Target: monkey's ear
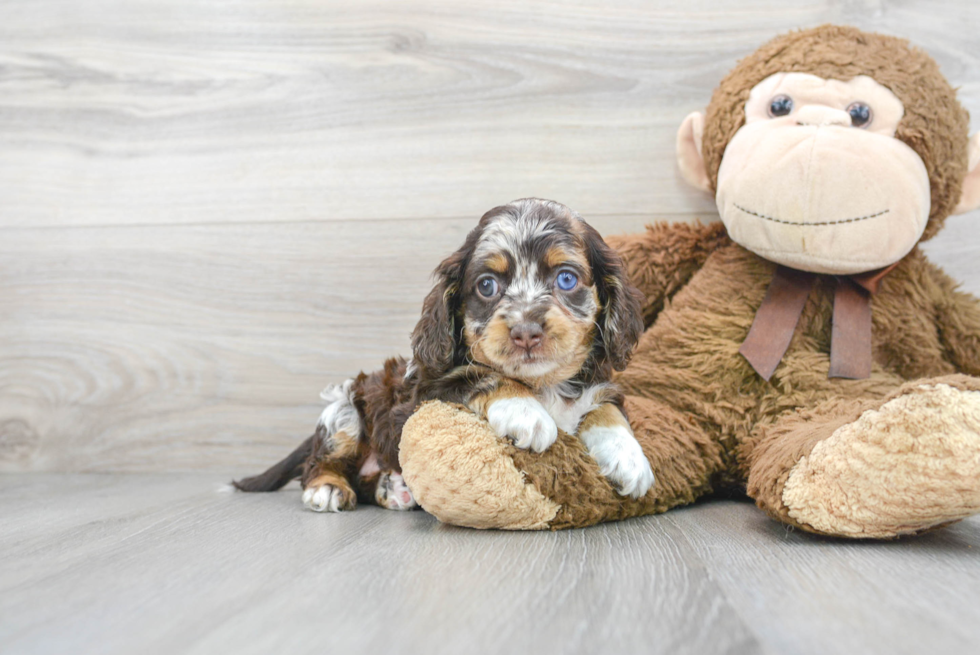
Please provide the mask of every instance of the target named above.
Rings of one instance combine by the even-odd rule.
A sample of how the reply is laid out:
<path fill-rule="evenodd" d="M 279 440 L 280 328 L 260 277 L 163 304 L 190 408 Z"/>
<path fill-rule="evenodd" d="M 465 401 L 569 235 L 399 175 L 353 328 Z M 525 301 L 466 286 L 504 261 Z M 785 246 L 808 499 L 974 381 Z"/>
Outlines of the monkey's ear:
<path fill-rule="evenodd" d="M 685 180 L 694 187 L 708 193 L 712 192 L 710 182 L 702 155 L 702 140 L 704 125 L 704 116 L 699 111 L 690 114 L 685 118 L 678 131 L 676 143 L 676 155 L 679 168 Z"/>
<path fill-rule="evenodd" d="M 954 214 L 969 212 L 980 207 L 980 133 L 976 133 L 970 140 L 968 150 L 968 171 L 963 183 L 960 201 L 953 211 Z"/>

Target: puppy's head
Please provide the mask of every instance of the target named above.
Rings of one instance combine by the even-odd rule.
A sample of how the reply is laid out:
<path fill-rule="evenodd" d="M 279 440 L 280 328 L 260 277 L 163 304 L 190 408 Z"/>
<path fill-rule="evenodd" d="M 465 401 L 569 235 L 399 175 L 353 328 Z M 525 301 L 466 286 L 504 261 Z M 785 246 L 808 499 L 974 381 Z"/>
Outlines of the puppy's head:
<path fill-rule="evenodd" d="M 468 361 L 481 363 L 538 388 L 578 377 L 587 380 L 609 375 L 609 368 L 623 369 L 643 328 L 638 291 L 630 284 L 619 256 L 604 243 L 599 234 L 566 206 L 550 201 L 524 198 L 486 213 L 461 248 L 436 268 L 437 283 L 424 302 L 422 316 L 412 335 L 415 364 L 427 376 L 437 376 Z"/>

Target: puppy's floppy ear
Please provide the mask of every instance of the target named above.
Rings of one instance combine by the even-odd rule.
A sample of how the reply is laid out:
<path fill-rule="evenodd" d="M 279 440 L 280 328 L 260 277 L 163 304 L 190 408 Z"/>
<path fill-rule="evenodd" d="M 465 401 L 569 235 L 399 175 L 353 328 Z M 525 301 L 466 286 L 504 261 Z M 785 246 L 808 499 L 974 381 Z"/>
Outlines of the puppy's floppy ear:
<path fill-rule="evenodd" d="M 425 374 L 437 377 L 447 372 L 455 365 L 462 332 L 462 319 L 460 315 L 462 302 L 462 286 L 464 273 L 476 240 L 472 232 L 463 247 L 440 263 L 434 272 L 436 283 L 424 300 L 421 316 L 412 333 L 411 340 L 414 363 Z"/>
<path fill-rule="evenodd" d="M 602 344 L 605 356 L 615 370 L 623 370 L 631 358 L 633 349 L 638 341 L 644 326 L 642 316 L 642 294 L 630 281 L 623 261 L 619 254 L 607 245 L 595 229 L 583 223 L 586 250 L 602 308 L 597 321 L 601 329 Z"/>

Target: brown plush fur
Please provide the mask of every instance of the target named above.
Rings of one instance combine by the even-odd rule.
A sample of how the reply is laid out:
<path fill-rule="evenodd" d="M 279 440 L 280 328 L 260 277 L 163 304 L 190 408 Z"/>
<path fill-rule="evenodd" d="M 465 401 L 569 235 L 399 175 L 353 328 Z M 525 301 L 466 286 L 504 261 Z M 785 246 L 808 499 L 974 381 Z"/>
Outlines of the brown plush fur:
<path fill-rule="evenodd" d="M 580 444 L 564 435 L 545 454 L 506 451 L 530 488 L 560 509 L 542 526 L 540 509 L 525 526 L 509 515 L 507 528 L 566 528 L 663 511 L 719 488 L 743 488 L 772 517 L 809 531 L 840 536 L 886 537 L 923 531 L 980 510 L 980 475 L 973 473 L 980 459 L 980 399 L 980 355 L 980 306 L 916 248 L 885 277 L 872 301 L 873 368 L 868 379 L 828 379 L 835 277 L 819 276 L 809 296 L 791 343 L 770 381 L 759 376 L 739 352 L 777 266 L 728 240 L 721 225 L 657 225 L 638 235 L 608 239 L 623 256 L 631 278 L 644 294 L 643 313 L 647 328 L 626 371 L 614 378 L 625 392 L 630 422 L 658 480 L 653 489 L 638 501 L 616 497 Z M 905 116 L 896 134 L 924 160 L 932 185 L 932 213 L 923 239 L 935 235 L 958 200 L 966 169 L 967 115 L 930 57 L 895 38 L 861 33 L 849 28 L 827 26 L 779 37 L 739 63 L 714 94 L 706 119 L 703 152 L 713 184 L 727 142 L 742 124 L 749 89 L 778 71 L 799 71 L 839 80 L 867 74 L 891 89 L 905 104 Z M 933 451 L 969 461 L 937 460 L 924 466 L 949 465 L 949 479 L 888 479 L 907 516 L 881 518 L 872 506 L 787 506 L 786 482 L 798 472 L 796 492 L 806 484 L 840 485 L 855 478 L 844 458 L 865 439 L 877 449 L 890 435 L 874 432 L 876 412 L 898 397 L 928 394 L 938 385 L 958 400 L 949 418 L 935 410 L 920 425 L 956 419 L 961 449 L 943 449 L 944 434 L 926 429 L 908 445 L 891 449 L 914 464 Z M 404 470 L 408 484 L 434 490 L 427 466 L 444 472 L 440 484 L 464 486 L 478 471 L 412 455 L 422 446 L 430 420 L 446 421 L 435 406 L 411 418 L 403 433 L 402 457 L 415 463 Z M 454 498 L 415 492 L 421 505 L 438 516 L 467 516 L 467 525 L 501 527 L 477 505 L 457 507 Z M 824 451 L 812 466 L 832 463 L 828 470 L 797 469 L 818 447 L 860 419 L 872 426 L 843 446 L 836 460 Z M 924 513 L 912 488 L 921 491 L 937 510 Z M 849 490 L 832 488 L 823 495 L 832 501 Z M 480 460 L 480 452 L 467 452 L 460 461 Z M 849 476 L 835 478 L 835 466 Z M 924 417 L 909 416 L 910 425 Z"/>
<path fill-rule="evenodd" d="M 649 327 L 669 299 L 688 282 L 716 248 L 731 243 L 722 223 L 715 223 L 707 225 L 668 224 L 660 223 L 649 227 L 645 233 L 637 235 L 615 235 L 607 238 L 606 242 L 623 256 L 631 280 L 643 296 L 642 310 L 645 327 Z"/>

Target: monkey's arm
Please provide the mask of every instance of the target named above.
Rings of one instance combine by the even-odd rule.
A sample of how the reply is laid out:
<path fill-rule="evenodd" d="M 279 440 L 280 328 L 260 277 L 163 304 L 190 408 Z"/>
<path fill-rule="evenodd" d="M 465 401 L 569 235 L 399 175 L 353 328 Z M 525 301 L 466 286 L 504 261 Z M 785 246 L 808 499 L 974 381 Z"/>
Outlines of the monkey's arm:
<path fill-rule="evenodd" d="M 647 328 L 652 324 L 668 299 L 688 282 L 695 272 L 700 269 L 710 254 L 718 248 L 731 243 L 721 222 L 705 225 L 697 224 L 660 222 L 649 226 L 643 233 L 630 235 L 613 235 L 604 239 L 623 257 L 631 280 L 644 295 L 643 312 L 644 323 Z"/>
<path fill-rule="evenodd" d="M 958 372 L 980 377 L 980 301 L 970 293 L 957 290 L 957 283 L 937 267 L 933 267 L 932 274 L 941 291 L 936 300 L 936 320 L 946 359 L 955 366 Z"/>

